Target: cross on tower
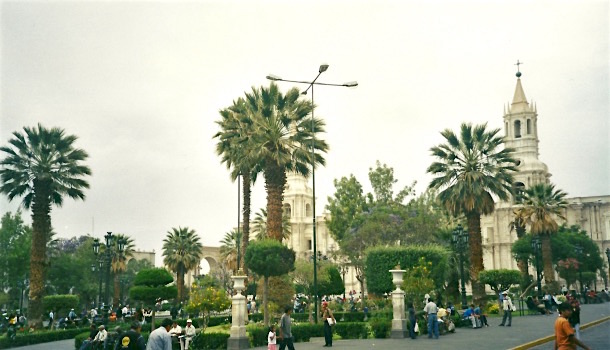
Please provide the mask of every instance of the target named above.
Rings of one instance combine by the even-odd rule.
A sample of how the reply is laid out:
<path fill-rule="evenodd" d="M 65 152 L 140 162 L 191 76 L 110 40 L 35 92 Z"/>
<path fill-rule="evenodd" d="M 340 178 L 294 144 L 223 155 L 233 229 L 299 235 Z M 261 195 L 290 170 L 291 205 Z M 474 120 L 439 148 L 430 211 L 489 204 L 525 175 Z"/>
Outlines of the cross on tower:
<path fill-rule="evenodd" d="M 519 61 L 518 59 L 516 64 L 515 64 L 518 68 L 518 72 L 520 72 L 519 69 L 519 65 L 523 64 L 523 62 L 519 62 Z"/>

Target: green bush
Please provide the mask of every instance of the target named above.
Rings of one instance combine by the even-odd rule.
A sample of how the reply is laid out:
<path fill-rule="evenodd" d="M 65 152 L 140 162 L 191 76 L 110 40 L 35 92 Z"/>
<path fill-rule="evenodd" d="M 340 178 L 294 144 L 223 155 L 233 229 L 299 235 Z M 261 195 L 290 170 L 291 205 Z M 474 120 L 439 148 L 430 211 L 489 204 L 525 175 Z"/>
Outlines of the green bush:
<path fill-rule="evenodd" d="M 316 324 L 303 323 L 301 324 L 293 324 L 291 329 L 294 340 L 294 342 L 306 342 L 310 341 L 311 337 L 323 337 L 323 327 L 322 323 Z M 249 339 L 251 347 L 258 347 L 267 345 L 268 328 L 259 326 L 249 326 L 247 329 Z M 276 326 L 276 334 L 279 335 L 279 331 Z"/>
<path fill-rule="evenodd" d="M 87 329 L 77 328 L 73 329 L 46 331 L 37 331 L 30 333 L 18 333 L 13 343 L 5 336 L 0 338 L 0 349 L 4 349 L 17 346 L 22 346 L 43 343 L 73 338 L 76 335 Z"/>
<path fill-rule="evenodd" d="M 388 338 L 391 328 L 391 321 L 384 318 L 372 318 L 369 322 L 374 338 L 382 339 L 384 338 Z"/>
<path fill-rule="evenodd" d="M 340 335 L 342 339 L 366 339 L 368 336 L 368 330 L 367 323 L 363 322 L 344 322 L 342 323 L 340 322 L 333 326 L 336 334 Z"/>
<path fill-rule="evenodd" d="M 339 320 L 343 319 L 343 321 L 348 322 L 364 322 L 364 313 L 362 312 L 336 312 L 335 314 L 334 312 L 335 319 Z M 369 317 L 371 317 L 370 315 L 369 313 Z"/>
<path fill-rule="evenodd" d="M 194 338 L 193 343 L 193 349 L 204 349 L 206 350 L 211 349 L 227 349 L 227 340 L 230 335 L 225 333 L 204 333 Z"/>
<path fill-rule="evenodd" d="M 445 280 L 448 252 L 443 248 L 437 246 L 427 245 L 424 246 L 376 247 L 368 250 L 365 265 L 365 275 L 369 292 L 379 295 L 390 292 L 395 288 L 392 282 L 392 277 L 389 271 L 399 264 L 401 268 L 408 269 L 417 265 L 420 258 L 434 262 L 431 272 L 431 277 L 435 282 L 437 288 L 441 288 Z"/>

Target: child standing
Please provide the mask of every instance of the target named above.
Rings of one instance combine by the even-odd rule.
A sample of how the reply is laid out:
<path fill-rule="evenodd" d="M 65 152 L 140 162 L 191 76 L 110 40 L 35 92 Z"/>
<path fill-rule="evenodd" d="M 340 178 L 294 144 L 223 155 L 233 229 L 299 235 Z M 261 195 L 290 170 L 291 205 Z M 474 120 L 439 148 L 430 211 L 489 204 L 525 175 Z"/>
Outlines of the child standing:
<path fill-rule="evenodd" d="M 275 326 L 273 325 L 271 325 L 269 329 L 268 338 L 268 350 L 276 350 L 276 341 Z"/>

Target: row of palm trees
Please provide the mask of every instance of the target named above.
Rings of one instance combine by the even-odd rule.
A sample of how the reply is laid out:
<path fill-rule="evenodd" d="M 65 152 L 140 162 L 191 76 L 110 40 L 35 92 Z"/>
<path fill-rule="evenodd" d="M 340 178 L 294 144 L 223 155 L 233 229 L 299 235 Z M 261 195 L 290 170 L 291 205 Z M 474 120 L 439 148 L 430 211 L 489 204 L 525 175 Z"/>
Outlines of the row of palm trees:
<path fill-rule="evenodd" d="M 242 251 L 245 252 L 250 238 L 250 199 L 251 187 L 261 172 L 264 177 L 267 196 L 266 218 L 266 232 L 269 237 L 281 241 L 283 237 L 282 216 L 283 195 L 286 183 L 286 173 L 292 171 L 305 176 L 309 176 L 311 164 L 324 165 L 326 159 L 321 155 L 327 151 L 329 145 L 317 135 L 324 132 L 324 122 L 320 119 L 311 119 L 312 103 L 299 98 L 300 94 L 297 88 L 290 89 L 285 95 L 281 93 L 276 84 L 271 83 L 269 87 L 253 88 L 243 96 L 234 101 L 232 105 L 220 111 L 221 118 L 216 122 L 221 129 L 213 137 L 219 140 L 215 149 L 230 171 L 230 175 L 233 180 L 243 176 L 243 222 Z"/>

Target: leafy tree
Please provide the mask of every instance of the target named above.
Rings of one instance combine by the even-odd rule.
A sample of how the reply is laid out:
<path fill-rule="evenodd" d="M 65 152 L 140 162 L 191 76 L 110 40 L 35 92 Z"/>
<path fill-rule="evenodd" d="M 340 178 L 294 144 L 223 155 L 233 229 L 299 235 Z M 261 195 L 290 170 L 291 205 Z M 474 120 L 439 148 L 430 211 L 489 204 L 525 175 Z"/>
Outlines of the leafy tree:
<path fill-rule="evenodd" d="M 312 110 L 312 105 L 309 101 L 299 99 L 300 95 L 298 89 L 294 88 L 290 90 L 284 95 L 280 92 L 276 84 L 272 83 L 269 88 L 262 87 L 258 89 L 253 88 L 251 93 L 247 93 L 245 98 L 249 115 L 256 126 L 256 132 L 251 136 L 252 148 L 255 152 L 254 157 L 259 160 L 263 170 L 267 195 L 267 211 L 268 215 L 267 228 L 269 237 L 278 240 L 282 237 L 282 207 L 283 197 L 286 181 L 286 172 L 290 170 L 308 177 L 311 164 L 324 165 L 325 161 L 322 155 L 328 148 L 327 143 L 318 136 L 324 131 L 324 122 L 320 119 L 311 120 L 308 116 Z M 312 148 L 314 153 L 312 162 Z"/>
<path fill-rule="evenodd" d="M 184 290 L 184 275 L 190 270 L 197 267 L 203 255 L 203 247 L 198 236 L 195 231 L 186 227 L 183 228 L 179 227 L 171 230 L 163 241 L 163 248 L 164 264 L 177 274 L 178 301 L 182 301 L 185 297 Z"/>
<path fill-rule="evenodd" d="M 9 212 L 5 213 L 0 222 L 0 290 L 5 291 L 17 287 L 27 276 L 29 269 L 29 256 L 31 244 L 31 228 L 25 225 L 21 217 L 21 211 L 17 211 L 14 215 Z"/>
<path fill-rule="evenodd" d="M 557 263 L 557 270 L 561 278 L 565 279 L 568 290 L 570 290 L 571 285 L 577 281 L 578 277 L 578 271 L 581 265 L 577 259 L 573 258 L 568 258 L 564 260 L 559 260 Z"/>
<path fill-rule="evenodd" d="M 269 316 L 274 314 L 278 315 L 282 313 L 285 306 L 292 305 L 292 299 L 295 293 L 295 287 L 288 275 L 282 275 L 280 276 L 275 276 L 269 277 L 268 286 L 268 302 Z M 264 284 L 257 284 L 257 287 L 259 294 L 264 294 Z"/>
<path fill-rule="evenodd" d="M 401 287 L 405 292 L 405 296 L 407 300 L 412 300 L 416 301 L 420 300 L 424 300 L 425 294 L 430 293 L 435 289 L 435 284 L 432 278 L 432 273 L 433 267 L 432 262 L 428 261 L 423 257 L 421 257 L 414 266 L 407 270 Z"/>
<path fill-rule="evenodd" d="M 43 299 L 43 307 L 46 312 L 54 311 L 55 315 L 67 315 L 70 309 L 78 307 L 79 301 L 79 297 L 76 295 L 66 294 L 68 295 L 57 295 L 45 296 Z"/>
<path fill-rule="evenodd" d="M 489 285 L 492 290 L 494 290 L 495 294 L 497 295 L 501 292 L 509 289 L 512 285 L 520 283 L 521 279 L 521 273 L 517 270 L 500 269 L 496 270 L 487 270 L 483 271 L 479 274 L 479 278 L 482 283 Z"/>
<path fill-rule="evenodd" d="M 231 177 L 233 181 L 243 174 L 243 221 L 242 225 L 243 229 L 243 234 L 242 251 L 245 252 L 249 242 L 251 202 L 251 187 L 256 181 L 257 177 L 261 170 L 260 160 L 256 157 L 254 149 L 252 145 L 251 138 L 256 131 L 255 125 L 253 125 L 246 102 L 243 98 L 239 98 L 233 105 L 220 111 L 221 119 L 217 122 L 221 130 L 213 136 L 219 140 L 216 147 L 217 154 L 222 155 L 222 162 L 226 164 L 228 169 L 231 169 Z"/>
<path fill-rule="evenodd" d="M 252 232 L 256 235 L 256 239 L 261 240 L 271 238 L 268 234 L 267 225 L 267 211 L 262 207 L 256 215 L 253 223 L 253 227 Z M 281 241 L 283 241 L 289 237 L 291 233 L 291 224 L 289 215 L 283 212 L 282 219 L 282 230 Z"/>
<path fill-rule="evenodd" d="M 51 205 L 61 206 L 65 196 L 75 199 L 85 199 L 84 190 L 90 186 L 83 178 L 91 173 L 90 168 L 82 164 L 88 156 L 85 151 L 74 147 L 77 136 L 66 135 L 63 129 L 57 128 L 48 129 L 39 124 L 35 128 L 23 127 L 23 133 L 15 131 L 7 146 L 0 147 L 0 151 L 4 152 L 8 155 L 0 162 L 0 177 L 1 181 L 0 192 L 6 194 L 9 200 L 23 196 L 22 206 L 32 211 L 32 241 L 30 261 L 29 323 L 35 326 L 40 326 L 42 321 L 42 299 L 44 292 L 46 246 L 51 236 Z"/>
<path fill-rule="evenodd" d="M 480 215 L 485 214 L 491 214 L 495 209 L 494 196 L 502 200 L 508 200 L 512 192 L 512 172 L 516 171 L 516 161 L 512 156 L 512 149 L 508 148 L 501 149 L 503 139 L 499 134 L 500 129 L 486 130 L 486 124 L 480 125 L 462 124 L 459 137 L 451 130 L 445 129 L 441 134 L 447 142 L 431 148 L 432 154 L 437 160 L 428 167 L 427 172 L 435 176 L 428 187 L 438 191 L 439 200 L 449 213 L 455 216 L 462 214 L 466 217 L 468 224 L 470 259 L 470 275 L 472 284 L 474 303 L 484 302 L 485 294 L 484 284 L 479 281 L 479 272 L 484 270 L 480 221 Z"/>
<path fill-rule="evenodd" d="M 551 235 L 558 231 L 559 226 L 555 220 L 556 217 L 565 220 L 562 211 L 567 206 L 567 202 L 565 201 L 566 193 L 560 190 L 555 188 L 553 184 L 541 183 L 534 185 L 523 192 L 523 207 L 519 209 L 519 212 L 529 226 L 532 234 L 539 236 L 542 244 L 542 253 L 545 282 L 548 284 L 554 281 L 553 260 L 551 242 Z"/>
<path fill-rule="evenodd" d="M 210 312 L 218 312 L 226 310 L 231 306 L 231 301 L 228 297 L 226 292 L 211 286 L 206 286 L 194 283 L 191 289 L 190 297 L 186 308 L 189 313 L 194 313 L 196 314 L 203 313 L 203 323 L 201 326 L 204 332 L 208 324 L 210 315 Z"/>
<path fill-rule="evenodd" d="M 366 197 L 363 195 L 362 186 L 354 176 L 350 174 L 349 178 L 343 177 L 339 180 L 335 179 L 333 182 L 336 189 L 333 197 L 328 196 L 328 202 L 326 209 L 331 213 L 330 218 L 327 222 L 327 227 L 333 237 L 339 242 L 343 239 L 346 233 L 352 226 L 353 222 L 358 214 L 367 211 Z"/>
<path fill-rule="evenodd" d="M 318 271 L 317 286 L 318 296 L 344 293 L 344 284 L 338 271 L 332 264 L 327 261 L 318 261 Z M 314 277 L 313 265 L 310 261 L 300 260 L 295 261 L 295 268 L 290 275 L 295 286 L 299 291 L 307 296 L 309 300 L 313 300 L 314 292 L 313 283 Z M 340 287 L 337 287 L 336 276 L 329 270 L 334 270 L 338 275 Z M 313 318 L 312 314 L 313 308 L 309 308 L 310 320 L 313 323 Z"/>
<path fill-rule="evenodd" d="M 162 268 L 143 269 L 137 274 L 134 282 L 134 286 L 130 288 L 129 293 L 131 299 L 142 302 L 153 310 L 151 326 L 151 331 L 155 329 L 154 324 L 156 309 L 153 307 L 157 300 L 167 300 L 176 298 L 177 294 L 177 289 L 175 285 L 167 286 L 174 281 L 172 275 L 166 270 Z"/>
<path fill-rule="evenodd" d="M 403 203 L 406 197 L 413 194 L 413 187 L 415 186 L 415 182 L 410 186 L 406 186 L 399 192 L 395 198 L 393 194 L 393 186 L 398 180 L 394 178 L 393 168 L 389 167 L 385 164 L 381 164 L 377 159 L 376 164 L 376 168 L 369 168 L 369 179 L 374 191 L 375 197 L 375 202 L 378 204 L 388 205 L 398 203 L 398 204 Z"/>
<path fill-rule="evenodd" d="M 266 239 L 268 240 L 254 241 L 250 243 L 245 255 L 246 264 L 253 271 L 264 278 L 263 294 L 264 314 L 264 322 L 265 326 L 269 326 L 268 291 L 269 293 L 269 277 L 274 276 L 280 276 L 286 274 L 294 269 L 295 257 L 295 252 L 291 249 L 272 239 Z"/>
<path fill-rule="evenodd" d="M 345 289 L 345 286 L 339 270 L 334 264 L 330 264 L 326 266 L 322 265 L 324 267 L 323 272 L 327 278 L 321 281 L 318 281 L 318 290 L 319 296 L 330 295 L 336 295 L 344 293 Z"/>

